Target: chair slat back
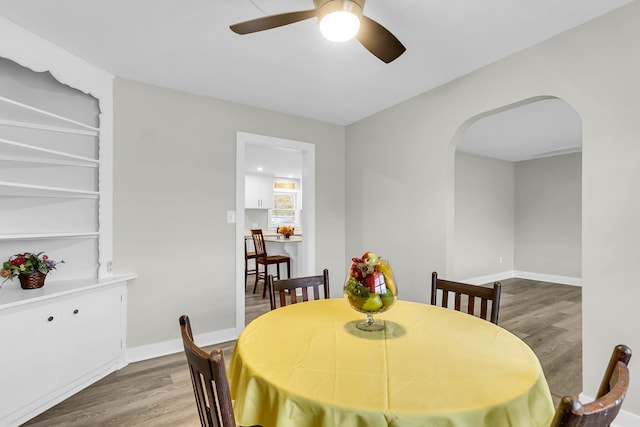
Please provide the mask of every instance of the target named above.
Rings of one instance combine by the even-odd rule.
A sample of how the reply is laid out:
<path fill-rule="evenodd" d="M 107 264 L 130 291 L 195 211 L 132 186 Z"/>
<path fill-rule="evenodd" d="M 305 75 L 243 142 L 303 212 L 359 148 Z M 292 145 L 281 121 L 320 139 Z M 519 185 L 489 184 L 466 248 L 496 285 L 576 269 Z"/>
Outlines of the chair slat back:
<path fill-rule="evenodd" d="M 475 315 L 496 324 L 498 323 L 498 319 L 501 289 L 501 283 L 495 282 L 491 288 L 446 280 L 438 278 L 437 273 L 432 272 L 431 301 L 431 305 L 438 305 L 438 295 L 441 295 L 440 302 L 442 307 L 449 308 L 449 297 L 452 293 L 454 300 L 454 309 L 471 315 Z M 476 301 L 480 301 L 479 313 L 476 313 Z M 466 312 L 464 309 L 463 303 L 466 305 Z"/>
<path fill-rule="evenodd" d="M 184 348 L 186 356 L 201 424 L 205 427 L 236 427 L 223 353 L 220 349 L 214 349 L 211 353 L 207 353 L 194 343 L 190 322 L 188 316 L 182 315 L 179 320 Z"/>
<path fill-rule="evenodd" d="M 255 258 L 256 254 L 255 253 L 255 249 L 254 251 L 250 251 L 248 246 L 249 238 L 250 237 L 246 237 L 245 236 L 244 241 L 245 259 L 250 259 Z M 253 238 L 250 239 L 253 240 Z"/>
<path fill-rule="evenodd" d="M 252 239 L 253 237 L 254 246 L 256 257 L 262 259 L 266 264 L 267 253 L 263 234 L 262 229 L 251 229 Z"/>
<path fill-rule="evenodd" d="M 614 349 L 605 373 L 599 390 L 596 399 L 592 402 L 583 405 L 577 398 L 566 396 L 562 398 L 557 408 L 550 427 L 598 427 L 609 426 L 617 416 L 624 400 L 629 384 L 629 373 L 628 366 L 631 356 L 631 349 L 625 345 L 618 345 Z"/>
<path fill-rule="evenodd" d="M 295 304 L 299 302 L 307 302 L 310 298 L 309 289 L 313 292 L 313 300 L 317 300 L 321 298 L 320 289 L 322 289 L 322 295 L 324 299 L 330 298 L 329 281 L 329 276 L 328 269 L 324 269 L 323 274 L 320 275 L 294 278 L 274 281 L 273 276 L 269 275 L 267 279 L 267 285 L 269 289 L 270 296 L 271 310 L 278 308 L 277 301 L 279 301 L 281 307 L 287 305 L 287 299 L 289 299 L 291 304 Z M 297 295 L 299 290 L 301 295 Z"/>

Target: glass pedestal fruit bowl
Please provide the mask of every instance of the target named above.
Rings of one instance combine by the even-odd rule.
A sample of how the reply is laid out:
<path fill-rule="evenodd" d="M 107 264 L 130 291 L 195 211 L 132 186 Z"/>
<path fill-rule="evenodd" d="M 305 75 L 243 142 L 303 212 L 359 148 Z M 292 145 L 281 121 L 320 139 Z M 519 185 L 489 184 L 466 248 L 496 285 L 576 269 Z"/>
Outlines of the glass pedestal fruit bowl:
<path fill-rule="evenodd" d="M 345 298 L 353 309 L 368 316 L 364 321 L 356 325 L 358 329 L 366 331 L 379 331 L 384 329 L 384 324 L 374 320 L 373 315 L 387 311 L 395 304 L 397 297 L 397 288 L 389 262 L 379 257 L 374 252 L 367 252 L 360 258 L 353 258 L 349 271 L 345 280 L 344 289 Z"/>

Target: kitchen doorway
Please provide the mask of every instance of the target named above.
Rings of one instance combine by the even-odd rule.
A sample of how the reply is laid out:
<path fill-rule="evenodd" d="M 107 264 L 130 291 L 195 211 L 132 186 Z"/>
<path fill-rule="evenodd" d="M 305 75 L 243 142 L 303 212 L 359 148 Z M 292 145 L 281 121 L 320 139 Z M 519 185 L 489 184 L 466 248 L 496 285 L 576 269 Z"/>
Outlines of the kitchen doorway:
<path fill-rule="evenodd" d="M 315 270 L 315 145 L 304 142 L 242 132 L 238 132 L 236 148 L 236 193 L 235 226 L 236 256 L 236 329 L 238 334 L 245 326 L 245 292 L 244 269 L 244 237 L 246 232 L 245 221 L 245 190 L 246 154 L 248 146 L 262 146 L 276 149 L 299 150 L 302 158 L 301 192 L 302 196 L 302 226 L 303 238 L 300 244 L 299 257 L 299 276 L 311 275 Z"/>

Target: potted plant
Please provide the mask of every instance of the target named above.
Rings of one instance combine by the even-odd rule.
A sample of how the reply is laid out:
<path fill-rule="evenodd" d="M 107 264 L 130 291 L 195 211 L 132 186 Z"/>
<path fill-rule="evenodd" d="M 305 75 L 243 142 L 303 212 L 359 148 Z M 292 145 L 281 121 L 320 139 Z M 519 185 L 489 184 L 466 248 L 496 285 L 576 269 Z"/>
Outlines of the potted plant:
<path fill-rule="evenodd" d="M 282 234 L 286 239 L 293 235 L 295 230 L 293 226 L 282 226 L 278 228 L 278 233 Z"/>
<path fill-rule="evenodd" d="M 36 253 L 26 252 L 11 256 L 8 260 L 3 263 L 3 267 L 1 275 L 5 279 L 3 283 L 18 276 L 22 289 L 35 289 L 43 286 L 46 275 L 52 270 L 56 269 L 57 264 L 64 263 L 64 260 L 57 262 L 51 259 L 43 252 Z"/>

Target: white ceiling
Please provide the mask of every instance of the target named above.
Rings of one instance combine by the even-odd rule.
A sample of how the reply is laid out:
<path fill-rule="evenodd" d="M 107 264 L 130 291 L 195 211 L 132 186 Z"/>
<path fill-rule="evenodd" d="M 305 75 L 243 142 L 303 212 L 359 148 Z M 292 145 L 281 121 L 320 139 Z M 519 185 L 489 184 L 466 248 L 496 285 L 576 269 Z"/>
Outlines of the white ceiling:
<path fill-rule="evenodd" d="M 391 64 L 382 63 L 355 40 L 334 44 L 322 38 L 314 19 L 241 37 L 228 29 L 231 24 L 271 14 L 314 8 L 312 0 L 31 0 L 0 0 L 0 15 L 43 37 L 117 76 L 161 86 L 343 125 L 349 124 L 512 54 L 632 1 L 620 0 L 368 0 L 363 12 L 396 35 L 408 50 Z"/>
<path fill-rule="evenodd" d="M 302 152 L 298 150 L 280 147 L 275 147 L 264 144 L 254 144 L 248 143 L 245 148 L 245 171 L 249 173 L 262 173 L 280 177 L 301 178 L 302 174 Z"/>

